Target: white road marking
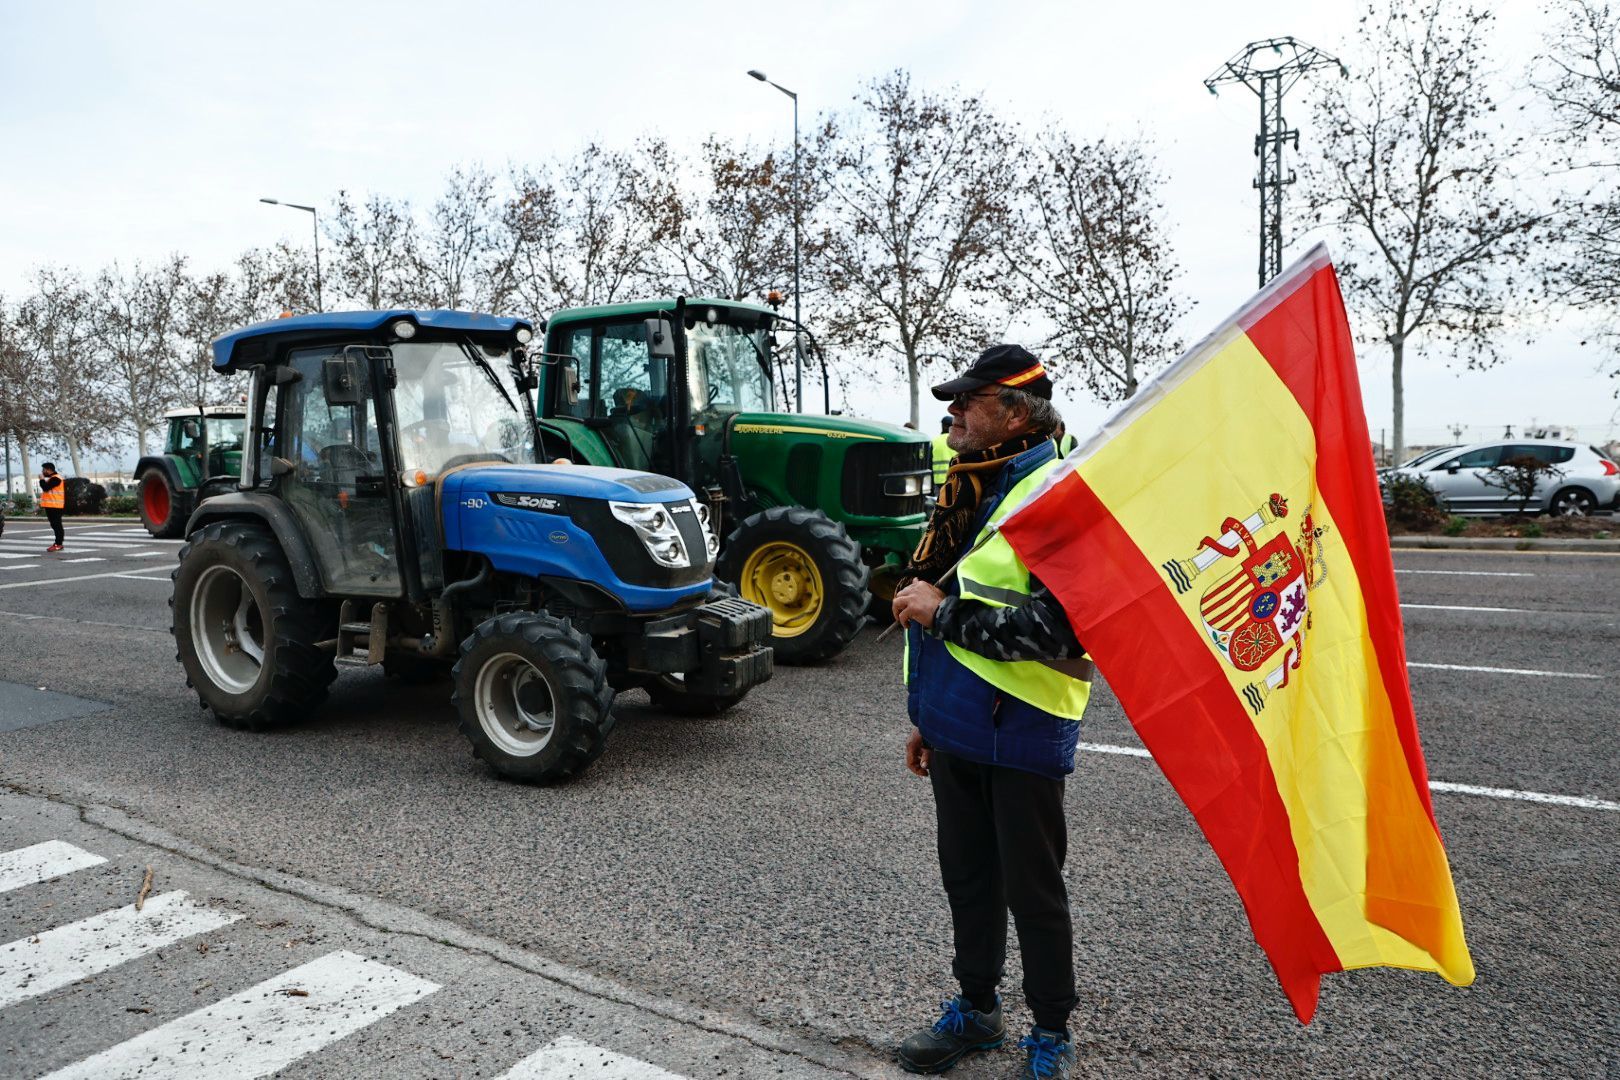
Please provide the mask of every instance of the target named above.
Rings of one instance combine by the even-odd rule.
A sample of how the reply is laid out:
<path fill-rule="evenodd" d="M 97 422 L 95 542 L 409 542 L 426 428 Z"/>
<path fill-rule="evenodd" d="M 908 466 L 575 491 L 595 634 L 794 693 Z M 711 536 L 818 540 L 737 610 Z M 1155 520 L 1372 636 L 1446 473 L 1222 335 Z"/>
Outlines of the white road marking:
<path fill-rule="evenodd" d="M 24 559 L 34 557 L 33 555 L 24 553 L 0 553 L 0 559 Z"/>
<path fill-rule="evenodd" d="M 62 841 L 52 840 L 0 854 L 0 893 L 30 885 L 42 883 L 78 870 L 105 863 L 106 859 Z"/>
<path fill-rule="evenodd" d="M 1592 809 L 1620 811 L 1620 803 L 1594 798 L 1478 786 L 1430 780 L 1430 790 L 1437 793 L 1470 795 Z M 1080 742 L 1077 749 L 1088 752 L 1144 758 L 1151 758 L 1150 752 L 1143 748 L 1115 745 Z"/>
<path fill-rule="evenodd" d="M 61 560 L 64 565 L 68 564 L 72 564 L 107 561 L 103 557 L 85 557 L 83 558 L 78 558 Z"/>
<path fill-rule="evenodd" d="M 1558 612 L 1538 611 L 1531 609 L 1524 609 L 1500 607 L 1442 605 L 1411 603 L 1402 603 L 1401 608 L 1406 609 L 1456 611 L 1502 613 L 1521 613 L 1558 614 Z"/>
<path fill-rule="evenodd" d="M 163 552 L 155 551 L 136 551 L 125 553 L 125 557 L 134 558 L 157 556 L 164 554 Z"/>
<path fill-rule="evenodd" d="M 24 587 L 61 584 L 68 582 L 118 577 L 136 579 L 134 580 L 168 581 L 167 571 L 154 567 L 165 575 L 161 577 L 136 577 L 134 571 L 113 571 L 68 577 L 42 579 L 34 581 L 0 584 L 0 590 Z M 23 569 L 29 567 L 6 567 L 1 569 Z"/>
<path fill-rule="evenodd" d="M 1536 574 L 1525 572 L 1498 572 L 1446 570 L 1396 568 L 1395 573 L 1400 574 L 1422 574 L 1468 576 L 1515 577 L 1534 577 Z"/>
<path fill-rule="evenodd" d="M 212 1080 L 217 1077 L 252 1078 L 269 1075 L 439 989 L 440 985 L 348 951 L 337 951 L 256 985 L 234 996 L 198 1010 L 53 1073 L 43 1080 L 112 1080 L 159 1075 L 168 1080 Z"/>
<path fill-rule="evenodd" d="M 1409 668 L 1463 671 L 1545 677 L 1558 677 L 1584 679 L 1599 679 L 1604 676 L 1596 674 L 1549 671 L 1533 669 L 1521 669 L 1494 667 L 1412 662 L 1408 661 Z"/>
<path fill-rule="evenodd" d="M 519 1062 L 497 1080 L 573 1080 L 587 1076 L 592 1080 L 685 1080 L 678 1075 L 637 1059 L 606 1050 L 574 1037 L 562 1036 Z"/>
<path fill-rule="evenodd" d="M 221 928 L 241 918 L 237 914 L 204 908 L 190 901 L 185 891 L 176 890 L 148 898 L 139 913 L 132 904 L 0 946 L 0 1008 L 46 993 L 190 937 Z"/>
<path fill-rule="evenodd" d="M 28 563 L 26 564 L 16 564 L 0 566 L 0 571 L 14 571 L 32 569 L 37 568 L 43 564 L 36 563 Z"/>

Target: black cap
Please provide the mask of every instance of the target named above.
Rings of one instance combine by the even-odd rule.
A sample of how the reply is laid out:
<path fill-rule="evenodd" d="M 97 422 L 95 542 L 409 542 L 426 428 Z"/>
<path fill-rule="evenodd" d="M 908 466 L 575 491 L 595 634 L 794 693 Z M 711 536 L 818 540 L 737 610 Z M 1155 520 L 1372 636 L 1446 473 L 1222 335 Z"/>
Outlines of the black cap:
<path fill-rule="evenodd" d="M 993 385 L 1005 386 L 1022 390 L 1040 398 L 1051 400 L 1052 384 L 1042 363 L 1029 351 L 1017 344 L 998 344 L 987 349 L 957 378 L 932 387 L 931 391 L 938 400 L 949 400 L 956 395 Z"/>

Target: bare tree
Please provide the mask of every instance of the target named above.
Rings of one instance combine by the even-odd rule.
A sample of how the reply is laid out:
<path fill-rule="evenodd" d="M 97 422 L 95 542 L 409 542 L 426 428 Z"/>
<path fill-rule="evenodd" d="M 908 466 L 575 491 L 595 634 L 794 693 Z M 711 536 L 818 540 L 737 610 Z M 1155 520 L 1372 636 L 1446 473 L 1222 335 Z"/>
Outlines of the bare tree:
<path fill-rule="evenodd" d="M 215 272 L 185 279 L 180 291 L 173 344 L 170 356 L 171 373 L 182 404 L 200 407 L 234 400 L 239 392 L 235 384 L 218 376 L 213 369 L 212 340 L 220 335 L 240 326 L 243 307 L 238 284 L 227 272 Z"/>
<path fill-rule="evenodd" d="M 775 153 L 759 151 L 712 136 L 702 146 L 700 171 L 688 170 L 662 142 L 647 145 L 645 153 L 655 180 L 638 188 L 638 199 L 661 253 L 660 275 L 669 278 L 668 291 L 735 299 L 763 299 L 773 287 L 786 294 L 792 271 L 792 224 L 793 198 L 791 174 L 779 167 Z"/>
<path fill-rule="evenodd" d="M 1392 452 L 1394 461 L 1404 456 L 1404 366 L 1407 344 L 1419 335 L 1447 344 L 1470 368 L 1486 368 L 1498 360 L 1493 337 L 1523 295 L 1520 280 L 1537 246 L 1536 230 L 1549 211 L 1527 207 L 1513 188 L 1513 168 L 1523 148 L 1522 139 L 1508 135 L 1495 117 L 1496 106 L 1483 63 L 1492 14 L 1439 0 L 1412 5 L 1390 0 L 1388 9 L 1371 8 L 1360 24 L 1361 57 L 1350 65 L 1360 78 L 1325 83 L 1315 111 L 1320 159 L 1306 163 L 1305 199 L 1317 223 L 1341 230 L 1352 253 L 1337 264 L 1350 301 L 1391 349 L 1393 392 Z"/>
<path fill-rule="evenodd" d="M 435 307 L 493 311 L 504 307 L 510 290 L 511 243 L 507 242 L 493 175 L 476 166 L 455 169 L 448 178 L 445 192 L 434 205 L 429 220 L 429 227 L 416 246 L 416 272 L 427 302 Z"/>
<path fill-rule="evenodd" d="M 236 283 L 235 296 L 237 303 L 236 318 L 239 323 L 245 324 L 273 318 L 283 313 L 305 313 L 317 311 L 313 258 L 303 247 L 290 244 L 284 240 L 269 248 L 253 248 L 241 253 L 234 266 Z"/>
<path fill-rule="evenodd" d="M 135 439 L 137 457 L 147 452 L 147 433 L 160 424 L 162 412 L 178 403 L 169 358 L 169 349 L 180 291 L 185 281 L 185 259 L 177 255 L 156 268 L 147 269 L 137 264 L 127 274 L 115 264 L 99 273 L 90 291 L 98 328 L 94 346 L 95 356 L 108 374 L 111 394 L 118 404 L 119 428 Z"/>
<path fill-rule="evenodd" d="M 637 188 L 649 178 L 633 153 L 605 150 L 594 143 L 561 164 L 515 170 L 511 178 L 514 191 L 502 215 L 512 243 L 512 286 L 516 300 L 537 315 L 568 306 L 614 302 L 648 285 L 654 261 L 655 225 L 643 211 Z"/>
<path fill-rule="evenodd" d="M 1609 364 L 1611 374 L 1620 379 L 1620 9 L 1588 0 L 1563 0 L 1552 7 L 1557 21 L 1547 35 L 1547 53 L 1539 59 L 1537 83 L 1562 123 L 1555 136 L 1564 148 L 1570 171 L 1591 181 L 1571 206 L 1559 228 L 1569 260 L 1559 267 L 1560 299 L 1597 316 L 1601 335 L 1613 351 Z"/>
<path fill-rule="evenodd" d="M 328 218 L 325 231 L 332 255 L 327 284 L 344 302 L 368 310 L 408 305 L 420 291 L 415 280 L 417 230 L 409 203 L 373 194 L 358 206 L 345 191 L 339 191 L 334 213 Z"/>
<path fill-rule="evenodd" d="M 95 327 L 89 294 L 76 271 L 47 267 L 35 271 L 32 293 L 23 300 L 15 316 L 19 345 L 32 355 L 44 382 L 37 387 L 43 433 L 58 438 L 67 447 L 74 475 L 84 475 L 84 452 L 108 445 L 117 410 L 110 397 L 108 383 L 91 359 Z"/>
<path fill-rule="evenodd" d="M 25 492 L 32 473 L 30 452 L 43 432 L 45 421 L 43 415 L 44 392 L 49 384 L 44 367 L 34 353 L 24 346 L 17 324 L 18 310 L 0 295 L 0 432 L 8 436 L 20 453 Z"/>
<path fill-rule="evenodd" d="M 822 292 L 823 337 L 829 344 L 899 357 L 905 370 L 913 425 L 919 422 L 921 367 L 935 354 L 960 354 L 989 340 L 994 323 L 989 316 L 1002 233 L 1008 227 L 1014 183 L 1015 136 L 975 97 L 915 90 L 907 73 L 900 70 L 866 85 L 850 114 L 827 122 L 815 139 L 806 172 L 818 210 L 805 251 L 805 262 Z"/>
<path fill-rule="evenodd" d="M 1078 145 L 1060 131 L 1039 136 L 1021 155 L 1019 227 L 1006 235 L 1011 244 L 1004 249 L 1009 299 L 1037 310 L 1053 328 L 1042 347 L 1056 354 L 1055 374 L 1069 362 L 1080 367 L 1086 384 L 1104 401 L 1132 397 L 1145 370 L 1167 363 L 1182 346 L 1172 335 L 1176 322 L 1188 309 L 1173 288 L 1180 271 L 1165 227 L 1159 194 L 1163 181 L 1148 148 L 1139 140 L 1116 142 L 1103 139 Z"/>

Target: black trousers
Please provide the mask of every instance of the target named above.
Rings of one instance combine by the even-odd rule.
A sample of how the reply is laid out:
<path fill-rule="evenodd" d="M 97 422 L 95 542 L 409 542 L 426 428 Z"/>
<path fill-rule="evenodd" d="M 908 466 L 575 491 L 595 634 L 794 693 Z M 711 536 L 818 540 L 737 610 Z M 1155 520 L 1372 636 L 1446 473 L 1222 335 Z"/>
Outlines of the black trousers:
<path fill-rule="evenodd" d="M 63 517 L 64 509 L 46 509 L 45 513 L 55 535 L 55 543 L 59 545 L 64 542 Z"/>
<path fill-rule="evenodd" d="M 952 970 L 966 998 L 990 998 L 1004 977 L 1008 913 L 1015 923 L 1024 970 L 1024 994 L 1037 1026 L 1063 1031 L 1077 1000 L 1074 977 L 1072 924 L 1063 869 L 1068 838 L 1062 803 L 1064 783 L 1020 770 L 976 763 L 934 749 L 929 767 L 937 813 L 939 861 L 953 919 L 955 954 Z"/>

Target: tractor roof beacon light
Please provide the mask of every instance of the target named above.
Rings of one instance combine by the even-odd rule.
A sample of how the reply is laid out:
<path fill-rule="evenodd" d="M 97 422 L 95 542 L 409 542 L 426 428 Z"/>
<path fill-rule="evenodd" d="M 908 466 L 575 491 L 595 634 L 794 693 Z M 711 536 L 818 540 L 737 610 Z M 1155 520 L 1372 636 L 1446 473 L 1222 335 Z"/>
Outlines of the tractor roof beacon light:
<path fill-rule="evenodd" d="M 515 333 L 515 338 L 519 344 L 527 344 L 532 340 L 533 334 L 532 330 L 525 327 L 519 327 Z"/>

